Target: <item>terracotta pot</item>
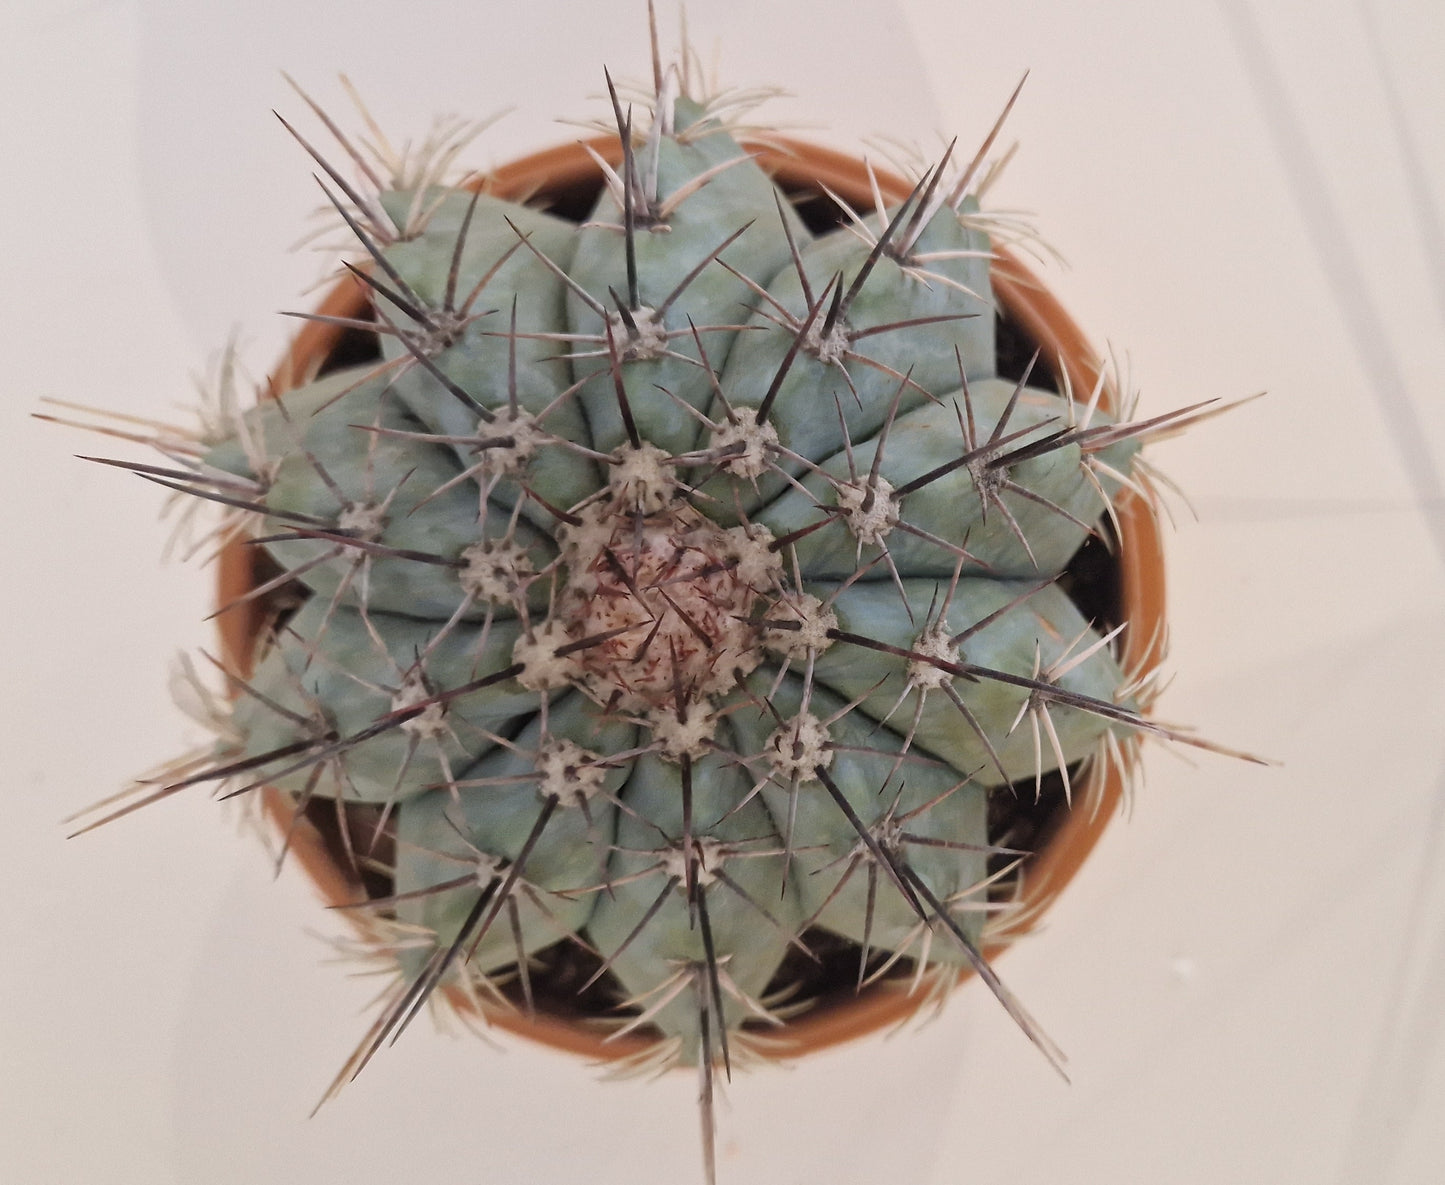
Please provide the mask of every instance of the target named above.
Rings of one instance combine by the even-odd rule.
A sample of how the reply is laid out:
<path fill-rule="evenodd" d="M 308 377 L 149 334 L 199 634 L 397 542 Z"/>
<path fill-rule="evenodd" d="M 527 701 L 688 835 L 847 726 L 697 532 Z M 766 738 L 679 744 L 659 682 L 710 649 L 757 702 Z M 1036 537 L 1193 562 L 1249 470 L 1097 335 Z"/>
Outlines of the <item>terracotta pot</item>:
<path fill-rule="evenodd" d="M 1123 791 L 1123 774 L 1095 769 L 1073 792 L 1082 807 L 1056 809 L 1038 822 L 1039 845 L 1023 870 L 1018 924 L 1011 927 L 1011 940 L 1031 928 L 1077 872 L 1116 813 Z M 1137 496 L 1126 491 L 1115 500 L 1121 536 L 1111 562 L 1117 586 L 1117 619 L 1132 622 L 1124 636 L 1123 666 L 1133 671 L 1151 671 L 1162 660 L 1164 607 L 1162 540 L 1154 517 Z M 1012 252 L 999 247 L 992 277 L 1004 328 L 1026 357 L 1036 345 L 1056 381 L 1065 374 L 1074 393 L 1092 391 L 1101 367 L 1079 328 Z M 856 995 L 828 999 L 789 1022 L 783 1034 L 790 1043 L 786 1058 L 864 1035 L 905 1020 L 923 1004 L 923 993 L 908 995 L 905 982 L 885 980 Z M 790 195 L 819 194 L 823 184 L 859 208 L 872 208 L 869 177 L 861 161 L 824 148 L 778 140 L 752 148 L 761 164 Z M 488 179 L 489 190 L 504 198 L 561 200 L 600 187 L 598 168 L 581 144 L 569 144 L 535 154 L 496 170 Z M 365 898 L 364 886 L 340 861 L 336 844 L 307 818 L 297 819 L 293 801 L 279 790 L 267 789 L 263 803 L 270 822 L 289 837 L 291 853 L 329 905 L 352 903 Z M 571 1017 L 488 1008 L 486 1022 L 540 1042 L 605 1061 L 631 1055 L 651 1041 L 641 1034 L 603 1043 L 604 1030 Z M 272 397 L 312 379 L 341 342 L 342 329 L 307 321 L 269 382 Z M 247 601 L 219 618 L 223 652 L 234 670 L 248 671 L 266 614 L 265 605 Z M 236 543 L 220 555 L 220 604 L 227 604 L 257 583 L 252 566 L 258 550 Z M 367 296 L 359 284 L 347 277 L 331 289 L 317 311 L 353 318 L 368 309 Z M 894 174 L 874 173 L 885 200 L 902 201 L 912 187 Z M 616 138 L 592 141 L 590 147 L 614 164 L 621 158 Z M 466 1010 L 475 1006 L 456 992 L 450 1003 Z M 1106 390 L 1103 402 L 1107 408 L 1115 393 Z"/>

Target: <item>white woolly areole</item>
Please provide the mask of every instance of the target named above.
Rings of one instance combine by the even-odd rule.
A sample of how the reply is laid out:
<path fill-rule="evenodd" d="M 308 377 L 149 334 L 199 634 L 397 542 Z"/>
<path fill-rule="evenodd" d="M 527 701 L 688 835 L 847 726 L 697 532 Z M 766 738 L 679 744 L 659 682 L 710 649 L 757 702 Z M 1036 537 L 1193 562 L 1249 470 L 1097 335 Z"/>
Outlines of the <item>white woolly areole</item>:
<path fill-rule="evenodd" d="M 834 755 L 828 745 L 831 739 L 826 726 L 816 717 L 809 713 L 802 713 L 785 723 L 770 736 L 765 750 L 776 782 L 786 785 L 796 780 L 802 782 L 815 780 L 817 767 L 828 768 Z"/>
<path fill-rule="evenodd" d="M 590 596 L 589 575 L 592 565 L 602 554 L 616 528 L 617 513 L 604 503 L 595 503 L 573 513 L 580 521 L 576 523 L 560 523 L 553 533 L 562 550 L 562 557 L 568 573 L 568 590 Z"/>
<path fill-rule="evenodd" d="M 958 665 L 961 661 L 960 649 L 949 641 L 950 637 L 943 622 L 936 622 L 928 627 L 914 640 L 912 648 L 919 655 Z M 952 680 L 953 675 L 929 662 L 916 658 L 909 661 L 907 669 L 907 677 L 910 687 L 932 690 L 941 688 Z"/>
<path fill-rule="evenodd" d="M 894 817 L 888 816 L 869 827 L 872 835 L 879 848 L 887 852 L 901 853 L 904 848 L 904 825 Z M 861 838 L 852 851 L 864 854 L 871 854 L 871 849 Z"/>
<path fill-rule="evenodd" d="M 649 443 L 643 443 L 639 448 L 624 446 L 615 451 L 609 478 L 610 495 L 614 507 L 633 513 L 640 511 L 644 515 L 656 514 L 667 508 L 672 502 L 677 486 L 669 453 Z"/>
<path fill-rule="evenodd" d="M 535 417 L 519 409 L 515 413 L 507 407 L 496 411 L 492 420 L 479 428 L 479 438 L 484 441 L 510 439 L 513 443 L 492 445 L 478 450 L 478 468 L 480 473 L 488 477 L 516 477 L 522 473 L 539 446 L 553 438 L 538 426 Z"/>
<path fill-rule="evenodd" d="M 578 795 L 589 799 L 604 789 L 605 769 L 599 764 L 601 757 L 565 738 L 548 737 L 538 749 L 534 764 L 535 769 L 539 776 L 539 794 L 544 797 L 555 795 L 559 798 Z"/>
<path fill-rule="evenodd" d="M 694 701 L 685 703 L 680 712 L 675 708 L 658 708 L 648 714 L 647 723 L 654 741 L 659 745 L 661 756 L 679 762 L 684 755 L 696 761 L 710 750 L 710 743 L 716 731 L 717 717 L 705 703 Z"/>
<path fill-rule="evenodd" d="M 387 516 L 382 505 L 367 503 L 356 503 L 344 507 L 337 516 L 337 525 L 341 531 L 352 534 L 364 540 L 373 541 L 381 535 L 387 523 Z"/>
<path fill-rule="evenodd" d="M 845 521 L 853 534 L 863 545 L 881 545 L 892 529 L 896 520 L 896 508 L 892 499 L 893 487 L 880 474 L 867 482 L 840 483 L 836 489 L 837 505 L 845 511 Z"/>
<path fill-rule="evenodd" d="M 733 527 L 723 532 L 736 564 L 735 573 L 738 580 L 758 591 L 776 587 L 780 584 L 784 569 L 781 556 L 771 548 L 774 537 L 768 529 L 758 524 L 752 524 L 747 527 Z"/>
<path fill-rule="evenodd" d="M 758 423 L 752 416 L 743 415 L 734 423 L 725 421 L 711 429 L 713 452 L 718 453 L 732 449 L 738 450 L 721 462 L 723 470 L 732 476 L 751 480 L 762 474 L 769 466 L 769 446 L 778 446 L 778 435 L 775 427 L 769 422 Z"/>
<path fill-rule="evenodd" d="M 440 703 L 431 703 L 415 716 L 403 722 L 400 726 L 404 732 L 425 739 L 434 739 L 444 734 L 447 730 L 444 705 Z M 404 711 L 432 698 L 433 692 L 428 688 L 420 671 L 412 671 L 406 675 L 392 699 L 390 707 L 392 712 Z"/>
<path fill-rule="evenodd" d="M 535 574 L 529 557 L 519 545 L 501 540 L 482 540 L 463 549 L 460 556 L 463 565 L 459 571 L 458 577 L 463 590 L 474 599 L 497 603 L 512 603 L 520 600 L 526 585 Z"/>
<path fill-rule="evenodd" d="M 704 836 L 696 836 L 691 839 L 694 857 L 693 875 L 700 886 L 707 886 L 716 879 L 716 872 L 725 858 L 722 844 L 717 840 Z M 663 869 L 669 878 L 677 878 L 679 891 L 685 891 L 688 875 L 689 854 L 685 848 L 679 846 L 660 853 Z"/>
<path fill-rule="evenodd" d="M 607 322 L 613 341 L 617 343 L 619 360 L 628 361 L 656 358 L 667 351 L 667 331 L 658 312 L 649 305 L 627 310 L 635 326 L 635 334 L 617 310 L 608 311 Z"/>
<path fill-rule="evenodd" d="M 502 874 L 505 862 L 500 858 L 485 852 L 476 852 L 474 856 L 474 867 L 473 874 L 476 884 L 483 889 L 489 888 Z"/>
<path fill-rule="evenodd" d="M 832 645 L 834 640 L 828 636 L 828 631 L 838 629 L 838 620 L 835 613 L 826 607 L 820 599 L 810 594 L 796 594 L 779 603 L 773 615 L 779 620 L 796 620 L 800 625 L 799 630 L 775 629 L 768 632 L 766 645 L 789 659 L 805 659 L 809 653 L 822 652 Z"/>
<path fill-rule="evenodd" d="M 821 321 L 810 328 L 803 345 L 822 362 L 829 364 L 838 364 L 844 359 L 851 344 L 848 332 L 841 320 L 824 336 Z"/>
<path fill-rule="evenodd" d="M 513 661 L 524 668 L 516 677 L 519 683 L 530 690 L 545 691 L 565 686 L 574 681 L 579 673 L 573 655 L 560 656 L 555 652 L 573 641 L 562 624 L 555 619 L 549 619 L 529 634 L 520 636 L 514 646 Z"/>

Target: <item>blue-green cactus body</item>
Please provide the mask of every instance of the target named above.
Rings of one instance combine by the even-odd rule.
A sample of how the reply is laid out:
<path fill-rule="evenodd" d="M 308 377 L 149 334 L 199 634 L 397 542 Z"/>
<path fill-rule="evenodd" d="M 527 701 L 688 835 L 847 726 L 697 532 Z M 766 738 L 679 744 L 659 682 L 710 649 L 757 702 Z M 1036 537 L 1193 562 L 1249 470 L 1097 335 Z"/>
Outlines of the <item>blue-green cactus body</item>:
<path fill-rule="evenodd" d="M 896 512 L 911 529 L 895 530 L 875 541 L 860 542 L 844 515 L 797 541 L 796 549 L 805 577 L 843 579 L 887 550 L 897 569 L 922 577 L 946 578 L 962 558 L 965 572 L 1001 578 L 1028 577 L 1059 572 L 1091 531 L 1101 499 L 1083 464 L 1080 447 L 1063 439 L 1047 451 L 999 466 L 995 460 L 1069 427 L 1070 408 L 1062 397 L 993 378 L 971 382 L 967 392 L 953 390 L 893 420 L 885 441 L 878 473 L 892 491 L 907 491 Z M 876 435 L 833 453 L 753 517 L 780 536 L 816 523 L 819 505 L 849 506 L 838 487 L 868 476 L 881 442 Z M 962 424 L 973 421 L 976 440 L 987 443 L 1007 409 L 1012 413 L 1004 423 L 1006 445 L 991 451 L 983 447 L 975 465 L 958 463 L 970 450 Z M 1108 459 L 1127 468 L 1134 449 L 1131 441 L 1115 445 Z M 1010 484 L 990 488 L 1000 477 Z"/>
<path fill-rule="evenodd" d="M 567 328 L 580 339 L 574 345 L 574 369 L 597 375 L 581 389 L 596 448 L 608 452 L 628 442 L 619 402 L 606 366 L 609 331 L 624 365 L 622 377 L 634 416 L 648 423 L 648 442 L 674 455 L 690 451 L 697 443 L 700 423 L 678 404 L 706 411 L 713 393 L 708 371 L 701 366 L 698 339 L 711 367 L 722 373 L 746 310 L 757 301 L 748 283 L 755 275 L 775 273 L 789 257 L 783 217 L 795 239 L 808 235 L 788 208 L 780 215 L 772 183 L 726 132 L 701 128 L 698 139 L 661 138 L 654 152 L 636 166 L 644 175 L 631 203 L 604 189 L 588 222 L 580 228 L 568 273 L 578 290 L 568 295 Z M 617 297 L 629 304 L 629 239 L 638 308 L 625 317 L 618 311 Z M 706 175 L 704 200 L 677 199 Z M 635 219 L 635 234 L 624 233 L 627 217 Z M 736 243 L 718 252 L 736 234 Z"/>
<path fill-rule="evenodd" d="M 395 889 L 398 919 L 434 936 L 435 943 L 448 946 L 466 931 L 466 918 L 476 909 L 496 906 L 496 914 L 469 958 L 485 972 L 518 962 L 517 933 L 527 954 L 581 931 L 587 924 L 607 876 L 607 853 L 616 825 L 616 808 L 610 800 L 628 779 L 625 765 L 606 770 L 595 765 L 596 747 L 615 754 L 632 750 L 637 728 L 622 721 L 604 719 L 585 696 L 573 693 L 550 704 L 545 727 L 539 714 L 509 743 L 495 747 L 450 784 L 424 791 L 398 811 Z M 537 777 L 537 769 L 554 770 L 564 787 L 530 849 L 527 844 L 553 789 Z M 520 889 L 501 898 L 496 894 L 523 851 L 527 853 Z M 433 947 L 425 942 L 411 952 L 409 971 L 416 973 Z"/>
<path fill-rule="evenodd" d="M 836 744 L 826 771 L 857 817 L 907 856 L 908 864 L 941 899 L 956 902 L 963 927 L 976 942 L 980 935 L 986 905 L 987 794 L 982 786 L 916 745 L 905 748 L 901 737 L 891 729 L 879 729 L 863 714 L 844 711 L 847 701 L 817 686 L 810 693 L 812 711 L 822 719 L 836 718 L 829 730 Z M 819 926 L 860 944 L 918 954 L 928 929 L 861 844 L 857 830 L 820 781 L 814 780 L 791 788 L 768 782 L 762 793 L 770 811 L 794 835 L 794 878 L 806 916 Z M 795 714 L 806 691 L 803 680 L 790 675 L 773 695 L 773 702 Z M 766 723 L 743 713 L 736 727 L 746 738 L 742 743 L 763 752 L 769 740 Z M 941 941 L 929 955 L 941 959 L 958 956 L 955 944 Z"/>
<path fill-rule="evenodd" d="M 904 579 L 902 597 L 889 583 L 860 582 L 839 593 L 832 604 L 842 631 L 902 650 L 913 649 L 927 623 L 928 634 L 950 639 L 971 630 L 978 622 L 1004 609 L 1003 614 L 950 650 L 951 664 L 1025 678 L 1073 653 L 1085 651 L 1098 636 L 1058 587 L 1030 585 L 1024 582 L 963 578 L 945 616 L 929 610 L 938 602 L 938 581 Z M 985 784 L 1000 779 L 989 774 L 997 759 L 1010 781 L 1034 776 L 1037 767 L 1030 740 L 1013 725 L 1032 692 L 1024 686 L 987 677 L 956 677 L 950 687 L 967 707 L 979 729 L 967 723 L 951 698 L 940 690 L 924 695 L 921 710 L 914 707 L 935 668 L 885 652 L 866 667 L 840 646 L 818 656 L 814 671 L 819 683 L 858 703 L 858 711 L 877 720 L 892 719 L 900 732 L 906 727 L 897 717 L 918 714 L 912 738 L 923 751 L 943 759 L 961 773 L 976 773 Z M 1102 652 L 1056 680 L 1060 689 L 1107 701 L 1120 686 L 1117 666 Z M 1058 711 L 1055 726 L 1069 763 L 1083 758 L 1107 728 L 1106 720 L 1084 711 Z M 894 708 L 905 685 L 911 689 L 902 709 Z"/>
<path fill-rule="evenodd" d="M 545 261 L 553 253 L 571 255 L 576 226 L 532 208 L 466 192 L 429 192 L 421 205 L 432 211 L 419 235 L 389 245 L 386 260 L 404 280 L 411 298 L 420 300 L 431 315 L 431 323 L 419 325 L 385 295 L 377 294 L 377 306 L 387 322 L 413 336 L 409 347 L 396 332 L 379 335 L 383 358 L 392 364 L 385 380 L 394 400 L 432 432 L 450 438 L 445 442 L 469 471 L 489 459 L 471 441 L 504 437 L 507 430 L 481 434 L 477 406 L 494 409 L 515 408 L 528 416 L 546 415 L 545 430 L 560 439 L 589 443 L 586 415 L 576 399 L 562 399 L 573 379 L 557 343 L 527 329 L 555 332 L 563 315 L 566 283 Z M 555 505 L 570 506 L 597 488 L 598 470 L 574 451 L 539 449 L 528 460 L 528 485 Z M 522 516 L 548 530 L 555 521 L 535 502 L 521 497 L 514 481 L 488 482 L 489 470 L 477 471 L 491 500 L 508 511 L 520 502 Z M 416 199 L 411 192 L 382 197 L 383 204 L 399 224 Z M 396 295 L 393 278 L 383 271 L 377 281 Z M 519 332 L 510 332 L 514 312 Z"/>
<path fill-rule="evenodd" d="M 904 228 L 911 207 L 904 206 L 891 238 L 910 238 L 906 254 L 877 252 L 878 240 L 892 241 L 876 217 L 862 221 L 860 231 L 849 227 L 799 248 L 800 270 L 789 263 L 772 280 L 737 348 L 735 363 L 724 375 L 720 398 L 711 411 L 717 417 L 722 399 L 739 408 L 757 408 L 768 396 L 771 383 L 758 384 L 757 377 L 784 372 L 767 416 L 784 448 L 814 461 L 874 435 L 888 418 L 957 388 L 962 379 L 994 374 L 994 317 L 989 279 L 987 237 L 945 206 L 912 238 Z M 759 484 L 765 498 L 784 485 L 782 473 L 770 473 Z M 784 366 L 798 331 L 804 331 L 811 346 Z M 795 462 L 786 471 L 796 473 L 801 467 Z"/>
<path fill-rule="evenodd" d="M 678 1041 L 680 1052 L 699 1048 L 701 1012 L 709 1012 L 715 1031 L 719 1012 L 729 1029 L 762 1012 L 759 1005 L 803 918 L 793 877 L 785 878 L 775 820 L 760 799 L 746 800 L 752 782 L 746 769 L 715 752 L 690 765 L 691 796 L 683 796 L 676 766 L 652 754 L 638 760 L 628 787 L 629 812 L 621 817 L 610 871 L 618 887 L 601 899 L 589 930 L 627 993 L 645 1008 L 673 988 L 679 992 L 653 1019 L 659 1028 Z M 678 841 L 690 829 L 697 838 L 690 858 L 695 888 L 688 886 L 689 853 Z M 720 1005 L 710 1000 L 709 961 L 720 978 Z M 639 933 L 635 928 L 661 895 L 661 906 Z"/>
<path fill-rule="evenodd" d="M 516 685 L 492 695 L 461 696 L 455 704 L 423 710 L 394 727 L 371 731 L 378 719 L 426 700 L 437 691 L 472 682 L 474 671 L 508 664 L 521 627 L 515 619 L 457 623 L 447 635 L 447 646 L 434 646 L 441 622 L 338 606 L 317 595 L 286 623 L 237 704 L 236 721 L 245 735 L 244 755 L 251 757 L 318 737 L 340 746 L 334 759 L 327 757 L 317 782 L 318 763 L 305 755 L 267 768 L 271 782 L 295 789 L 314 782 L 319 792 L 361 802 L 389 802 L 453 779 L 497 743 L 497 734 L 536 706 L 536 696 Z M 295 769 L 279 777 L 275 770 L 295 765 Z"/>

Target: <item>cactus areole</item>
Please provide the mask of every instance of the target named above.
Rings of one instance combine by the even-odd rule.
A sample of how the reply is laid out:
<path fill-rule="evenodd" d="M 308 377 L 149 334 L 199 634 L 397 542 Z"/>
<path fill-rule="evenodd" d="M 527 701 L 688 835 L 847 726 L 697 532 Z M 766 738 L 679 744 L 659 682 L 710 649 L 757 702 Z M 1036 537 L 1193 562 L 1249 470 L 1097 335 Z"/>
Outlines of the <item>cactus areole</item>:
<path fill-rule="evenodd" d="M 104 818 L 200 784 L 265 800 L 289 852 L 357 924 L 365 953 L 390 965 L 394 985 L 337 1087 L 428 1004 L 444 1004 L 590 1055 L 698 1067 L 709 1149 L 713 1074 L 749 1057 L 821 1045 L 897 1019 L 973 972 L 1051 1060 L 1057 1051 L 994 973 L 987 955 L 1033 923 L 1111 816 L 1145 735 L 1197 742 L 1144 716 L 1163 637 L 1159 548 L 1143 439 L 1200 417 L 1198 408 L 1132 423 L 1072 324 L 996 239 L 977 192 L 991 138 L 969 164 L 945 154 L 910 181 L 819 148 L 735 139 L 726 101 L 694 101 L 673 71 L 655 70 L 654 90 L 629 106 L 612 93 L 616 132 L 452 185 L 441 179 L 445 139 L 420 158 L 374 160 L 342 139 L 344 170 L 317 154 L 334 208 L 358 244 L 354 263 L 303 328 L 266 398 L 191 442 L 161 441 L 170 465 L 134 466 L 145 476 L 228 509 L 221 573 L 228 692 L 215 745 Z"/>

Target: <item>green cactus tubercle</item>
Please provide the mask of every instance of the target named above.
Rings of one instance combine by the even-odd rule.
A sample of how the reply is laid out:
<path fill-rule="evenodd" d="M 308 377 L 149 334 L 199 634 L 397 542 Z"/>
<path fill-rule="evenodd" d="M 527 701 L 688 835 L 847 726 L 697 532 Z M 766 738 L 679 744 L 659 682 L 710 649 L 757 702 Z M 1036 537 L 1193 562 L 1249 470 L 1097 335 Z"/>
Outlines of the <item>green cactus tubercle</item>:
<path fill-rule="evenodd" d="M 251 673 L 235 676 L 229 735 L 194 781 L 282 788 L 303 806 L 333 799 L 369 822 L 350 836 L 350 858 L 385 879 L 370 912 L 392 937 L 398 985 L 360 1061 L 441 986 L 511 984 L 530 1005 L 536 958 L 572 949 L 629 1027 L 656 1034 L 663 1059 L 709 1066 L 782 1020 L 787 967 L 808 967 L 818 941 L 852 944 L 859 982 L 882 965 L 978 970 L 1040 1041 L 980 956 L 985 921 L 998 906 L 991 871 L 1014 856 L 990 839 L 990 801 L 1024 795 L 1148 731 L 1107 629 L 1071 599 L 1067 567 L 1089 537 L 1107 534 L 1108 501 L 1130 477 L 1141 435 L 1052 391 L 1041 361 L 1034 381 L 999 377 L 988 224 L 945 156 L 903 202 L 817 233 L 705 105 L 659 94 L 648 130 L 618 112 L 620 153 L 582 222 L 472 189 L 431 184 L 335 199 L 365 249 L 354 275 L 366 294 L 376 357 L 340 367 L 243 413 L 179 485 L 237 507 L 277 572 L 262 589 L 285 594 Z"/>

